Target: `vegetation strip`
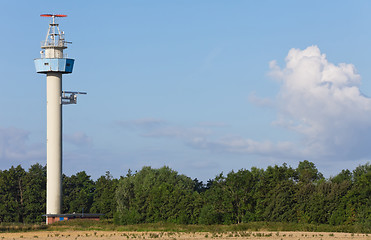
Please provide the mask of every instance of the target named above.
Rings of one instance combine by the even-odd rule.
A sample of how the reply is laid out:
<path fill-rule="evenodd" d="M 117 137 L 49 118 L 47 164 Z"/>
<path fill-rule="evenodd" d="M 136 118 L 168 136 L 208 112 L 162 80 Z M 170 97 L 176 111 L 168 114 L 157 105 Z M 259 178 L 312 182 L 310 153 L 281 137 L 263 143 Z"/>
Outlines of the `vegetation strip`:
<path fill-rule="evenodd" d="M 84 171 L 63 179 L 63 212 L 105 213 L 104 218 L 113 219 L 114 224 L 108 220 L 99 224 L 107 224 L 112 228 L 120 228 L 125 229 L 147 227 L 152 223 L 177 224 L 174 231 L 190 226 L 201 229 L 208 225 L 212 228 L 221 228 L 229 226 L 237 231 L 248 229 L 270 229 L 279 231 L 284 230 L 362 232 L 371 233 L 371 167 L 369 163 L 359 166 L 354 171 L 343 170 L 336 176 L 325 179 L 312 162 L 305 161 L 299 163 L 295 169 L 285 164 L 281 166 L 269 166 L 266 170 L 253 167 L 249 170 L 243 169 L 236 172 L 232 171 L 226 175 L 222 173 L 210 180 L 205 184 L 197 179 L 192 179 L 167 167 L 156 169 L 144 166 L 140 171 L 133 173 L 129 170 L 125 176 L 115 179 L 108 173 L 94 181 Z M 17 229 L 32 230 L 28 225 L 11 227 L 5 223 L 40 223 L 44 222 L 46 171 L 40 164 L 35 164 L 26 172 L 20 165 L 0 172 L 0 213 L 1 231 L 12 231 Z M 272 228 L 272 222 L 285 228 Z"/>

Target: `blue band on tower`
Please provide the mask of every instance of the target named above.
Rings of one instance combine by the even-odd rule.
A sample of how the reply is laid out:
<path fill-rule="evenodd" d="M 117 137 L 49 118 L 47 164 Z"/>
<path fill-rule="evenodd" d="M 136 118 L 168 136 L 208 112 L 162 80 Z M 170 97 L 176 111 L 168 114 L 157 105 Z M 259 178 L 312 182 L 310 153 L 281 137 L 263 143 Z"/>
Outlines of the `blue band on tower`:
<path fill-rule="evenodd" d="M 38 73 L 58 72 L 65 73 L 72 73 L 73 69 L 74 61 L 74 59 L 62 58 L 40 58 L 34 60 L 37 74 Z"/>

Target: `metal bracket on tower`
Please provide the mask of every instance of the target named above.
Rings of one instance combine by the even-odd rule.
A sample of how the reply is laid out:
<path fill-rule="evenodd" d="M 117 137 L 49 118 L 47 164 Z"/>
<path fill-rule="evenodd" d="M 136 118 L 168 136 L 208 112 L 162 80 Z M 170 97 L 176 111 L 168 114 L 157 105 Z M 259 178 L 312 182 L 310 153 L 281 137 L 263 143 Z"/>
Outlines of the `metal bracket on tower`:
<path fill-rule="evenodd" d="M 77 96 L 78 94 L 82 94 L 86 95 L 88 93 L 84 92 L 67 91 L 62 91 L 62 103 L 63 105 L 70 104 L 77 104 Z"/>

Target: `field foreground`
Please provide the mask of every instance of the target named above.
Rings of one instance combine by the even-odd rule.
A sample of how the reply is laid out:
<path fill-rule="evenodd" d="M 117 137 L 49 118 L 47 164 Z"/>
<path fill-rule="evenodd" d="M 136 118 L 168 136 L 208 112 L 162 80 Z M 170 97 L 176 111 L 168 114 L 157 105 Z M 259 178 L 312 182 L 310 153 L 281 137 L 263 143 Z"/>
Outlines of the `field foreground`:
<path fill-rule="evenodd" d="M 336 240 L 363 239 L 371 239 L 371 238 L 368 234 L 348 233 L 311 232 L 278 232 L 266 231 L 250 232 L 246 231 L 240 232 L 213 233 L 201 232 L 190 233 L 176 232 L 131 232 L 109 231 L 38 231 L 34 232 L 1 233 L 0 234 L 0 239 L 5 240 L 22 239 L 26 240 L 30 239 L 47 240 L 54 239 L 79 240 L 90 240 L 107 239 L 111 240 L 134 239 L 157 239 L 186 240 L 216 239 L 225 240 L 241 239 L 276 240 L 305 240 L 309 239 Z"/>

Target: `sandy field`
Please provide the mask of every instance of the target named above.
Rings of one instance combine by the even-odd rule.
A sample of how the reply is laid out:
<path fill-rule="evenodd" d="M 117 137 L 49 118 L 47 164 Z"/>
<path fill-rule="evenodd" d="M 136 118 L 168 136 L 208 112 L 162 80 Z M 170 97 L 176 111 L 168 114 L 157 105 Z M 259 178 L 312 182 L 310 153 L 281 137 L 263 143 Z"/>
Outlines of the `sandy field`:
<path fill-rule="evenodd" d="M 19 239 L 27 240 L 32 239 L 44 240 L 57 239 L 78 240 L 76 239 L 85 240 L 92 240 L 107 239 L 111 240 L 134 239 L 160 239 L 183 240 L 199 240 L 210 239 L 231 240 L 236 239 L 277 240 L 305 240 L 309 239 L 328 240 L 338 240 L 361 239 L 367 239 L 371 240 L 371 234 L 332 233 L 316 232 L 242 232 L 218 233 L 184 233 L 162 232 L 124 232 L 102 231 L 43 231 L 38 232 L 0 233 L 0 240 Z"/>

